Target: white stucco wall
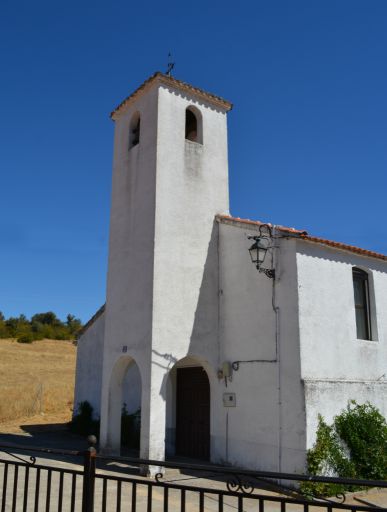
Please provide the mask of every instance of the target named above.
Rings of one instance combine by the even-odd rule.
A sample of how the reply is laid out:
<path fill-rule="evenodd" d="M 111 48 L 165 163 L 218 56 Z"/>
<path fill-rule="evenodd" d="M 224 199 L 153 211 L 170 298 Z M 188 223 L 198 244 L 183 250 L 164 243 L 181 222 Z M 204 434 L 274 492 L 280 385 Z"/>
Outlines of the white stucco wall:
<path fill-rule="evenodd" d="M 172 366 L 188 355 L 193 357 L 196 362 L 207 367 L 212 391 L 217 358 L 216 340 L 218 315 L 217 300 L 217 246 L 214 219 L 215 214 L 228 212 L 228 182 L 226 113 L 211 105 L 176 89 L 160 86 L 158 104 L 157 178 L 155 222 L 154 269 L 152 325 L 152 394 L 154 400 L 150 413 L 150 421 L 152 425 L 166 424 L 168 430 L 173 428 L 167 415 L 167 391 L 168 373 Z M 203 144 L 188 141 L 184 139 L 186 108 L 193 105 L 200 113 L 199 118 L 202 122 Z M 160 433 L 159 429 L 153 434 L 152 443 L 164 443 L 164 437 L 154 440 Z"/>
<path fill-rule="evenodd" d="M 154 278 L 153 295 L 153 328 L 152 332 L 153 358 L 157 370 L 157 364 L 165 364 L 165 359 L 157 353 L 171 352 L 176 361 L 190 353 L 199 355 L 206 359 L 212 357 L 213 330 L 214 326 L 213 319 L 217 317 L 216 290 L 217 257 L 214 218 L 217 213 L 228 213 L 227 125 L 225 112 L 176 90 L 160 87 L 159 92 L 159 104 L 157 162 L 157 175 Z M 184 140 L 186 108 L 192 104 L 200 111 L 203 125 L 203 145 Z M 212 287 L 207 283 L 211 281 Z"/>
<path fill-rule="evenodd" d="M 238 371 L 233 372 L 231 381 L 226 388 L 223 382 L 218 382 L 221 388 L 220 399 L 213 405 L 218 407 L 217 422 L 218 438 L 214 439 L 217 459 L 224 462 L 247 467 L 268 467 L 273 470 L 277 469 L 278 457 L 278 396 L 277 361 L 275 331 L 275 316 L 272 306 L 272 281 L 257 272 L 250 260 L 248 248 L 251 244 L 247 237 L 251 230 L 232 225 L 220 224 L 220 336 L 220 362 L 227 361 L 231 362 L 240 361 Z M 230 408 L 223 407 L 222 396 L 223 392 L 233 392 L 236 396 L 236 407 Z M 243 362 L 249 360 L 260 360 L 261 362 Z"/>
<path fill-rule="evenodd" d="M 387 418 L 387 384 L 385 381 L 349 380 L 328 379 L 324 380 L 311 379 L 305 381 L 305 396 L 307 416 L 307 438 L 308 448 L 312 447 L 315 441 L 318 424 L 318 414 L 321 414 L 324 419 L 330 424 L 335 416 L 347 407 L 349 400 L 356 400 L 357 403 L 362 404 L 369 402 L 379 409 L 382 414 Z"/>
<path fill-rule="evenodd" d="M 150 360 L 151 346 L 153 286 L 153 255 L 155 214 L 156 160 L 158 104 L 158 95 L 157 88 L 153 88 L 126 109 L 115 122 L 112 198 L 110 229 L 105 333 L 104 340 L 103 372 L 101 396 L 101 446 L 108 451 L 118 451 L 120 443 L 118 420 L 121 410 L 123 383 L 127 369 L 131 366 L 133 359 L 137 363 L 142 383 L 142 410 L 149 408 L 150 398 Z M 132 118 L 139 111 L 141 116 L 140 143 L 129 150 L 130 127 Z M 149 417 L 143 416 L 142 443 L 146 445 L 149 435 Z"/>
<path fill-rule="evenodd" d="M 87 401 L 92 405 L 95 418 L 100 418 L 100 407 L 102 380 L 102 369 L 103 341 L 105 329 L 105 318 L 103 312 L 92 324 L 80 338 L 77 343 L 76 381 L 75 382 L 74 405 L 74 413 L 76 413 L 77 407 L 80 402 Z M 127 371 L 123 383 L 122 405 L 126 403 L 126 408 L 129 413 L 134 413 L 141 407 L 141 379 L 137 365 L 130 365 Z"/>
<path fill-rule="evenodd" d="M 334 416 L 346 407 L 349 400 L 354 399 L 360 403 L 369 401 L 378 407 L 385 416 L 387 415 L 387 386 L 386 382 L 387 366 L 387 263 L 374 258 L 370 258 L 316 244 L 299 241 L 297 258 L 300 313 L 300 329 L 302 377 L 305 382 L 307 420 L 307 446 L 310 447 L 314 444 L 318 413 L 322 414 L 327 421 L 331 422 Z M 373 326 L 374 339 L 370 341 L 357 339 L 352 274 L 354 265 L 368 271 L 371 285 L 371 306 L 376 325 Z"/>
<path fill-rule="evenodd" d="M 87 401 L 92 405 L 95 417 L 99 417 L 100 413 L 101 388 L 102 380 L 102 370 L 103 344 L 105 325 L 105 318 L 103 313 L 85 332 L 80 338 L 77 343 L 76 377 L 74 399 L 74 415 L 77 411 L 77 407 L 80 402 Z"/>
<path fill-rule="evenodd" d="M 220 361 L 240 361 L 238 370 L 233 372 L 232 380 L 225 389 L 223 382 L 218 382 L 222 389 L 220 395 L 226 392 L 236 392 L 236 408 L 224 408 L 221 400 L 217 403 L 216 430 L 219 434 L 215 442 L 217 459 L 240 466 L 277 471 L 299 471 L 303 469 L 305 460 L 305 419 L 303 390 L 300 375 L 298 336 L 298 313 L 295 246 L 293 241 L 276 241 L 276 248 L 267 256 L 266 267 L 276 267 L 276 277 L 275 281 L 258 272 L 250 260 L 248 249 L 252 242 L 246 237 L 255 233 L 256 228 L 236 223 L 220 224 Z"/>

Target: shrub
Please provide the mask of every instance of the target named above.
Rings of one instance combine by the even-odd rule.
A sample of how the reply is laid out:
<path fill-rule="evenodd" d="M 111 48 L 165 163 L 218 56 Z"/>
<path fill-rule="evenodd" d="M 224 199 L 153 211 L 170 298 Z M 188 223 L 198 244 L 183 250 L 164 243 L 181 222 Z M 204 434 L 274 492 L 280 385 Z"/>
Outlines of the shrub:
<path fill-rule="evenodd" d="M 349 450 L 351 461 L 354 467 L 357 478 L 372 479 L 387 479 L 387 424 L 386 420 L 377 409 L 369 403 L 359 405 L 355 401 L 351 401 L 348 405 L 346 410 L 336 417 L 334 421 L 334 427 L 339 436 L 345 443 Z"/>
<path fill-rule="evenodd" d="M 32 334 L 28 333 L 26 334 L 21 335 L 17 338 L 17 342 L 20 343 L 32 343 L 34 340 L 34 338 Z"/>
<path fill-rule="evenodd" d="M 369 403 L 359 405 L 354 401 L 350 401 L 346 409 L 334 418 L 332 426 L 327 425 L 320 415 L 315 444 L 307 453 L 307 473 L 311 475 L 336 476 L 345 478 L 370 479 L 387 479 L 387 424 L 385 419 L 376 408 Z M 301 490 L 304 494 L 317 496 L 322 495 L 333 495 L 347 491 L 353 491 L 356 487 L 347 487 L 331 484 L 306 482 L 301 485 Z"/>

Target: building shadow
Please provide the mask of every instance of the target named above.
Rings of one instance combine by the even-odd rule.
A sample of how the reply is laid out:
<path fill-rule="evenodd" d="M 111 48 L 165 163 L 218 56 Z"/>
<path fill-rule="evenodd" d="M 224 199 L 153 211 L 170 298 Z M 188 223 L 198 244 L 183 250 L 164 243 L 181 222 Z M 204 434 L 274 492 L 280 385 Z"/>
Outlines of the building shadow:
<path fill-rule="evenodd" d="M 58 424 L 34 425 L 21 425 L 22 430 L 26 433 L 0 433 L 0 460 L 5 459 L 17 462 L 25 461 L 29 465 L 32 461 L 31 457 L 36 459 L 36 465 L 48 465 L 60 469 L 67 465 L 78 466 L 77 468 L 71 467 L 71 469 L 82 469 L 84 462 L 83 452 L 87 451 L 88 443 L 86 438 L 68 430 L 68 423 L 56 423 Z M 124 460 L 97 459 L 96 466 L 99 471 L 119 473 L 123 476 L 128 475 L 140 475 L 140 470 L 138 466 Z M 123 456 L 135 459 L 139 457 L 138 450 L 124 448 Z"/>

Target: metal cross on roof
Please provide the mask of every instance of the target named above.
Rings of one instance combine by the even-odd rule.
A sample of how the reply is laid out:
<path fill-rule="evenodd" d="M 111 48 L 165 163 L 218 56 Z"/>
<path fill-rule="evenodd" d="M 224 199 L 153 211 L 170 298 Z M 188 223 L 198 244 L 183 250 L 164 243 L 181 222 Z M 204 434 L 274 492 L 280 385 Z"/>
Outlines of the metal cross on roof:
<path fill-rule="evenodd" d="M 166 74 L 167 76 L 171 77 L 171 73 L 173 68 L 174 68 L 175 64 L 174 62 L 171 62 L 171 56 L 172 58 L 170 51 L 168 54 L 168 62 Z"/>

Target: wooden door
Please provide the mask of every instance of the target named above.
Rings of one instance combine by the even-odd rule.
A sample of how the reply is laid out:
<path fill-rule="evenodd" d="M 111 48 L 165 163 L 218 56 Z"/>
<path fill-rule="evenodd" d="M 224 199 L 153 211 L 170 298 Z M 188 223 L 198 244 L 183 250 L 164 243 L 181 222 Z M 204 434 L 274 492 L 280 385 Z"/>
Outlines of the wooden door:
<path fill-rule="evenodd" d="M 176 418 L 176 455 L 208 460 L 210 455 L 210 390 L 209 381 L 205 370 L 201 367 L 193 367 L 189 368 L 177 368 L 177 375 Z"/>

